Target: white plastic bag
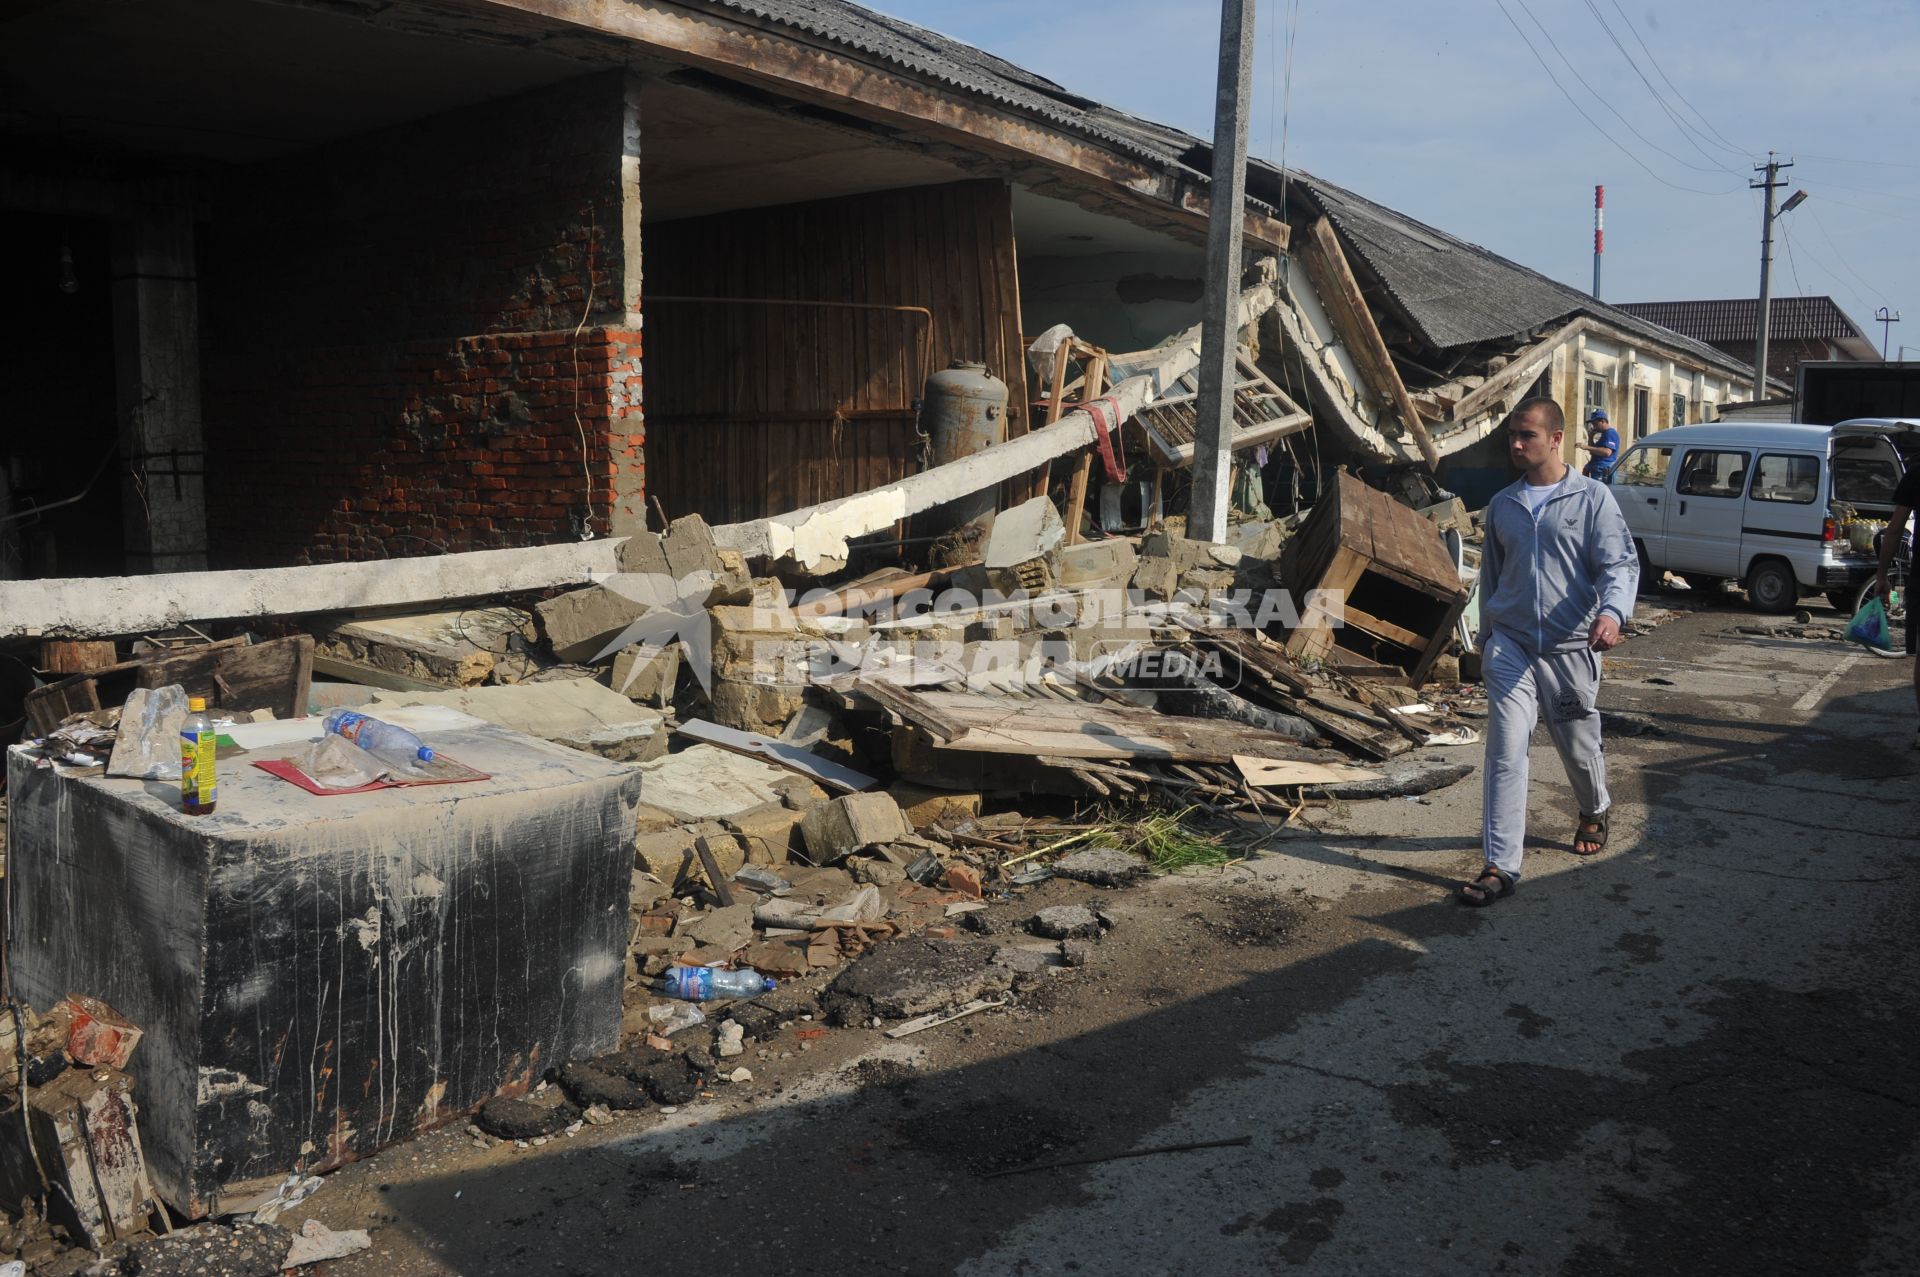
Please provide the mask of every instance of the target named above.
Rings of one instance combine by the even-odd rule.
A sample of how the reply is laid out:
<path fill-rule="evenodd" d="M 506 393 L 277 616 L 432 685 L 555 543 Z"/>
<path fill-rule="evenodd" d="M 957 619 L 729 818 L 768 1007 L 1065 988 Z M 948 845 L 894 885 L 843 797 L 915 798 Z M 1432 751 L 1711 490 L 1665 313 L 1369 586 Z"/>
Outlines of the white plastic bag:
<path fill-rule="evenodd" d="M 299 769 L 322 787 L 332 789 L 352 789 L 374 783 L 391 771 L 390 765 L 352 742 L 334 733 L 327 733 L 313 743 L 297 762 Z"/>
<path fill-rule="evenodd" d="M 181 731 L 188 712 L 188 699 L 182 686 L 170 685 L 156 689 L 137 689 L 130 694 L 122 710 L 106 775 L 152 780 L 180 780 Z"/>

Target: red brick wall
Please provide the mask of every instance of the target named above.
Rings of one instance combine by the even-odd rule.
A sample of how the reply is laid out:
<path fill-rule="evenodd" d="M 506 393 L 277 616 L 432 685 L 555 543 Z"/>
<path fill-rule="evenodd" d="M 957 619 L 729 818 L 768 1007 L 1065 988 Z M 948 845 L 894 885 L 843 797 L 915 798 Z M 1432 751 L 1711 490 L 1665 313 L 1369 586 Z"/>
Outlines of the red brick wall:
<path fill-rule="evenodd" d="M 641 439 L 639 333 L 601 326 L 624 315 L 620 190 L 621 78 L 599 74 L 343 142 L 239 174 L 220 189 L 202 249 L 210 561 L 228 567 L 393 557 L 542 543 L 609 531 L 617 491 L 634 501 Z"/>

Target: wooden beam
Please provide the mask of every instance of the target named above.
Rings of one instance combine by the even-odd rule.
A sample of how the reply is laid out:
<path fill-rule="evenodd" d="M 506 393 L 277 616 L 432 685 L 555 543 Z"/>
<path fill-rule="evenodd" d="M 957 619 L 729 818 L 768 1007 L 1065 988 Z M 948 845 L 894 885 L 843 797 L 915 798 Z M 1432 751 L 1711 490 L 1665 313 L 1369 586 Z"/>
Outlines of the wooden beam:
<path fill-rule="evenodd" d="M 786 96 L 824 105 L 852 116 L 924 133 L 977 150 L 1040 162 L 1080 184 L 1092 184 L 1179 222 L 1203 229 L 1212 211 L 1204 186 L 1173 167 L 1155 168 L 1044 120 L 1031 119 L 980 96 L 951 91 L 914 77 L 906 70 L 859 58 L 855 50 L 810 42 L 805 34 L 769 21 L 755 24 L 743 15 L 722 16 L 677 6 L 597 0 L 493 0 L 496 5 L 628 40 L 679 62 L 767 87 Z M 1277 217 L 1243 211 L 1244 235 L 1279 251 L 1288 248 L 1289 226 Z"/>
<path fill-rule="evenodd" d="M 1389 404 L 1431 468 L 1439 465 L 1438 453 L 1392 359 L 1329 218 L 1323 215 L 1315 221 L 1299 254 L 1320 297 L 1355 362 L 1377 396 Z"/>
<path fill-rule="evenodd" d="M 1529 381 L 1538 376 L 1539 364 L 1561 344 L 1583 330 L 1591 321 L 1585 316 L 1579 316 L 1551 334 L 1515 355 L 1506 367 L 1490 375 L 1479 385 L 1453 405 L 1448 414 L 1449 421 L 1464 421 L 1502 398 L 1517 383 Z"/>

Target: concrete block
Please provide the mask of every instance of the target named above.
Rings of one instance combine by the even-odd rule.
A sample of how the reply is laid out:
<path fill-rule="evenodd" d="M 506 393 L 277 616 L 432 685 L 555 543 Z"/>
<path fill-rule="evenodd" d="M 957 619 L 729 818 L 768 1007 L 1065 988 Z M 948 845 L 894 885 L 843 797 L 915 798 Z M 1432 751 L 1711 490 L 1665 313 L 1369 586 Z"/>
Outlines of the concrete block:
<path fill-rule="evenodd" d="M 445 710 L 425 707 L 390 714 L 445 754 L 490 775 L 481 781 L 317 798 L 244 762 L 223 769 L 217 816 L 192 818 L 150 784 L 38 769 L 17 750 L 9 753 L 9 958 L 19 996 L 46 1006 L 75 989 L 101 998 L 144 1031 L 137 1056 L 142 1138 L 156 1188 L 179 1210 L 198 1218 L 305 1163 L 352 1160 L 441 1123 L 504 1090 L 529 1087 L 544 1068 L 616 1047 L 622 1012 L 634 817 L 644 777 L 636 770 Z M 235 725 L 231 736 L 256 759 L 299 755 L 318 729 L 311 720 Z M 394 1051 L 394 1041 L 443 1042 L 443 1053 Z M 139 890 L 101 890 L 100 883 L 133 883 Z"/>
<path fill-rule="evenodd" d="M 1170 601 L 1178 591 L 1180 579 L 1180 569 L 1178 563 L 1166 556 L 1142 557 L 1138 559 L 1131 586 L 1147 599 L 1163 601 Z"/>
<path fill-rule="evenodd" d="M 1065 538 L 1065 528 L 1050 498 L 1041 496 L 997 514 L 987 540 L 983 559 L 988 586 L 1009 593 L 1022 589 L 1033 591 L 1048 588 L 1052 583 L 1052 570 L 1047 557 Z"/>
<path fill-rule="evenodd" d="M 1130 542 L 1117 538 L 1061 547 L 1054 558 L 1058 585 L 1070 589 L 1124 589 L 1133 576 L 1139 557 Z"/>
<path fill-rule="evenodd" d="M 1141 559 L 1170 559 L 1181 572 L 1197 568 L 1219 565 L 1213 554 L 1214 547 L 1206 542 L 1191 540 L 1165 528 L 1150 531 L 1142 538 L 1138 552 Z"/>
<path fill-rule="evenodd" d="M 711 687 L 708 698 L 713 720 L 727 727 L 777 737 L 786 725 L 804 706 L 804 683 L 764 683 L 716 677 Z"/>
<path fill-rule="evenodd" d="M 648 702 L 664 705 L 670 702 L 677 683 L 682 656 L 678 646 L 652 647 L 636 644 L 623 649 L 615 654 L 609 681 L 611 689 L 636 702 Z"/>
<path fill-rule="evenodd" d="M 984 798 L 979 792 L 943 790 L 896 780 L 885 792 L 899 805 L 903 815 L 914 830 L 921 830 L 943 819 L 954 821 L 979 816 Z"/>
<path fill-rule="evenodd" d="M 673 576 L 659 533 L 648 531 L 633 534 L 619 546 L 617 557 L 621 573 Z"/>
<path fill-rule="evenodd" d="M 536 609 L 556 658 L 571 663 L 584 663 L 596 660 L 604 649 L 629 625 L 655 607 L 672 601 L 671 591 L 662 583 L 666 578 L 632 577 L 621 580 L 624 593 L 600 584 L 563 594 L 539 604 Z M 644 597 L 629 597 L 636 592 Z"/>
<path fill-rule="evenodd" d="M 831 863 L 864 848 L 905 838 L 912 834 L 906 818 L 893 798 L 884 792 L 868 792 L 845 795 L 814 807 L 802 818 L 801 831 L 811 856 L 817 863 Z"/>

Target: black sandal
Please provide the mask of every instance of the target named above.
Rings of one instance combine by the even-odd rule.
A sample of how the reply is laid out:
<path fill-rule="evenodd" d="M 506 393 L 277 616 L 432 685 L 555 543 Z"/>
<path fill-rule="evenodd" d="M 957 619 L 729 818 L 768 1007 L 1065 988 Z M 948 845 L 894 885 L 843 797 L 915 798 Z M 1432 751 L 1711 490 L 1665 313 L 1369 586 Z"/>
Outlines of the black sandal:
<path fill-rule="evenodd" d="M 1515 892 L 1516 881 L 1513 876 L 1493 865 L 1487 865 L 1475 881 L 1461 886 L 1458 892 L 1459 900 L 1471 907 L 1484 907 Z M 1491 882 L 1498 885 L 1498 891 L 1487 885 Z"/>
<path fill-rule="evenodd" d="M 1594 856 L 1604 849 L 1608 840 L 1610 810 L 1596 815 L 1580 814 L 1572 844 L 1573 854 L 1581 856 Z M 1583 852 L 1580 848 L 1582 843 L 1593 844 L 1593 850 Z"/>

